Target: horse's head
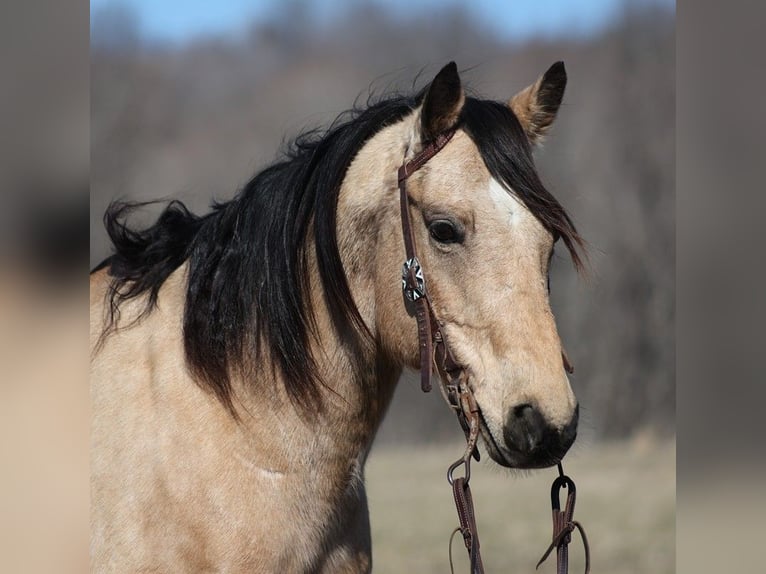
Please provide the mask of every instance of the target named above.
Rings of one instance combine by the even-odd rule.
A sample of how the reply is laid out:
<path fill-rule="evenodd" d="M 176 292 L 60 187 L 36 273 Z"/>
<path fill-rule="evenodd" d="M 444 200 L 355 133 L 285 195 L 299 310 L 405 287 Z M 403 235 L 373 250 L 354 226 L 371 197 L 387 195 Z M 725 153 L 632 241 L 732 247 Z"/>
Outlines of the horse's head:
<path fill-rule="evenodd" d="M 490 456 L 501 465 L 522 468 L 544 467 L 557 463 L 577 436 L 578 406 L 562 362 L 562 347 L 549 301 L 548 273 L 555 240 L 559 237 L 573 250 L 580 239 L 560 204 L 542 187 L 532 162 L 531 149 L 552 123 L 562 98 L 566 81 L 563 64 L 557 63 L 536 82 L 504 104 L 466 98 L 454 64 L 448 65 L 434 79 L 414 115 L 404 120 L 405 156 L 410 157 L 428 141 L 446 130 L 457 127 L 457 133 L 443 149 L 407 181 L 412 227 L 429 294 L 451 351 L 469 375 L 469 382 L 481 410 L 482 432 Z M 415 369 L 420 365 L 414 319 L 405 313 L 398 275 L 404 253 L 397 194 L 386 195 L 386 216 L 378 221 L 375 300 L 375 321 L 380 340 L 386 351 Z"/>

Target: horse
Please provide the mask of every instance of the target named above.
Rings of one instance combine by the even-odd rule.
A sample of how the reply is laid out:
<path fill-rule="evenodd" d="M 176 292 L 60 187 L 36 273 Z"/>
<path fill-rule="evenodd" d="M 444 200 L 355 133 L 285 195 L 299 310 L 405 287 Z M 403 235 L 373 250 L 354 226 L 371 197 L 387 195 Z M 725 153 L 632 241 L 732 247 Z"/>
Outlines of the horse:
<path fill-rule="evenodd" d="M 563 350 L 550 306 L 548 274 L 555 241 L 562 240 L 577 267 L 582 266 L 583 241 L 566 210 L 542 184 L 531 155 L 552 124 L 562 100 L 567 78 L 563 62 L 557 62 L 533 83 L 504 103 L 467 95 L 453 61 L 418 92 L 390 94 L 345 113 L 323 131 L 298 135 L 279 160 L 254 176 L 230 202 L 214 203 L 208 213 L 196 216 L 178 201 L 169 202 L 153 224 L 140 228 L 129 225 L 128 216 L 144 204 L 113 202 L 103 216 L 114 252 L 91 272 L 91 564 L 97 572 L 369 572 L 372 567 L 370 527 L 364 480 L 365 461 L 403 370 L 421 366 L 416 319 L 402 296 L 400 267 L 405 255 L 396 169 L 448 130 L 453 135 L 440 152 L 407 180 L 405 207 L 439 327 L 468 382 L 478 408 L 482 446 L 499 466 L 541 469 L 558 463 L 576 438 L 578 405 L 561 359 Z"/>

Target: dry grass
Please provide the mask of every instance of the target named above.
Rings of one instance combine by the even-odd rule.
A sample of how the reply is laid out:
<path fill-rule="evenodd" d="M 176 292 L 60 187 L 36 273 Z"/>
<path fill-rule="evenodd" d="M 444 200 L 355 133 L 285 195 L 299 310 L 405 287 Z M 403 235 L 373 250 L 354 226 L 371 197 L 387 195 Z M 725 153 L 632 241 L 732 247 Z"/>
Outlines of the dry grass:
<path fill-rule="evenodd" d="M 675 441 L 656 442 L 646 437 L 627 442 L 581 446 L 567 457 L 565 470 L 576 482 L 578 490 L 575 518 L 584 524 L 591 546 L 592 572 L 661 574 L 675 572 Z M 373 451 L 366 471 L 372 528 L 374 568 L 375 573 L 428 572 L 443 574 L 449 571 L 447 544 L 450 533 L 458 523 L 446 477 L 446 466 L 462 452 L 459 444 L 452 447 L 388 448 Z M 551 534 L 549 487 L 556 474 L 555 468 L 527 474 L 512 474 L 483 459 L 481 464 L 474 463 L 471 483 L 482 546 L 482 555 L 487 572 L 534 572 L 534 565 L 548 544 Z M 574 534 L 570 554 L 570 572 L 583 572 L 583 553 L 578 534 Z M 456 572 L 467 572 L 466 553 L 459 534 L 452 545 Z M 541 567 L 539 572 L 555 572 L 555 556 Z"/>

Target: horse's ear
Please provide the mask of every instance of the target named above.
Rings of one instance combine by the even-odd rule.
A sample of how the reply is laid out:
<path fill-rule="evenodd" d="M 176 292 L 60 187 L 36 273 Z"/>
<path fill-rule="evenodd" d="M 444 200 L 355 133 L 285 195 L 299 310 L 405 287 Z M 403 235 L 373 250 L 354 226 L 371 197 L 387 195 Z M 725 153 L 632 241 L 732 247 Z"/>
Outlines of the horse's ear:
<path fill-rule="evenodd" d="M 431 140 L 440 134 L 456 125 L 465 101 L 465 97 L 455 62 L 451 62 L 442 68 L 431 83 L 424 98 L 421 115 L 421 129 L 423 142 Z"/>
<path fill-rule="evenodd" d="M 531 143 L 535 144 L 539 143 L 553 122 L 562 101 L 567 81 L 567 77 L 564 63 L 560 61 L 555 63 L 533 84 L 522 90 L 511 98 L 509 105 L 524 128 Z"/>

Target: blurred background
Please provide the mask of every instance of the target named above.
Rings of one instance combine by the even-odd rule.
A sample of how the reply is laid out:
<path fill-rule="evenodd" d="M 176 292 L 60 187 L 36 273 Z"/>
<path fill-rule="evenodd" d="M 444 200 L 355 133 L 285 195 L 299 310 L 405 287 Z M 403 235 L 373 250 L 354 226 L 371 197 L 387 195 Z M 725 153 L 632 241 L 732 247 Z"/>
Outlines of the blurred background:
<path fill-rule="evenodd" d="M 579 485 L 578 516 L 590 534 L 596 572 L 674 572 L 675 389 L 675 15 L 673 2 L 604 0 L 503 2 L 488 0 L 469 2 L 344 1 L 199 1 L 97 0 L 91 1 L 90 260 L 93 265 L 110 253 L 100 218 L 111 199 L 179 198 L 200 213 L 214 200 L 227 200 L 257 171 L 275 159 L 282 144 L 305 128 L 323 126 L 371 92 L 421 87 L 449 60 L 456 60 L 465 84 L 484 97 L 503 101 L 536 79 L 553 61 L 565 60 L 570 81 L 554 130 L 536 157 L 541 178 L 569 211 L 589 245 L 591 273 L 587 279 L 577 277 L 563 251 L 554 260 L 551 295 L 562 339 L 574 364 L 573 387 L 581 403 L 581 435 L 567 460 L 567 469 Z M 444 572 L 447 566 L 446 541 L 455 518 L 443 470 L 460 452 L 461 431 L 437 394 L 422 395 L 412 372 L 404 376 L 370 458 L 368 476 L 376 572 Z M 486 463 L 474 473 L 474 490 L 487 571 L 532 571 L 550 536 L 548 490 L 553 471 L 513 476 Z M 644 488 L 626 504 L 621 498 L 639 482 Z"/>
<path fill-rule="evenodd" d="M 589 529 L 597 572 L 674 572 L 675 294 L 675 15 L 672 1 L 420 2 L 391 1 L 175 2 L 93 0 L 91 4 L 91 265 L 110 253 L 100 218 L 111 199 L 179 198 L 200 213 L 214 200 L 228 199 L 257 171 L 275 159 L 285 140 L 308 128 L 323 126 L 368 94 L 423 86 L 445 62 L 455 59 L 469 88 L 486 97 L 503 101 L 536 79 L 555 60 L 565 60 L 570 80 L 558 120 L 536 160 L 544 182 L 568 209 L 589 245 L 592 274 L 585 279 L 577 277 L 564 253 L 553 263 L 552 298 L 562 338 L 576 369 L 571 381 L 581 403 L 581 432 L 566 467 L 581 487 L 577 514 Z M 438 395 L 422 395 L 412 372 L 404 376 L 372 453 L 367 472 L 376 572 L 443 572 L 447 566 L 446 540 L 455 518 L 443 470 L 460 452 L 461 432 Z M 518 477 L 484 463 L 473 482 L 487 570 L 531 571 L 549 536 L 548 486 L 552 471 Z M 628 506 L 619 501 L 638 481 L 647 486 Z M 573 550 L 576 570 L 581 552 Z"/>

